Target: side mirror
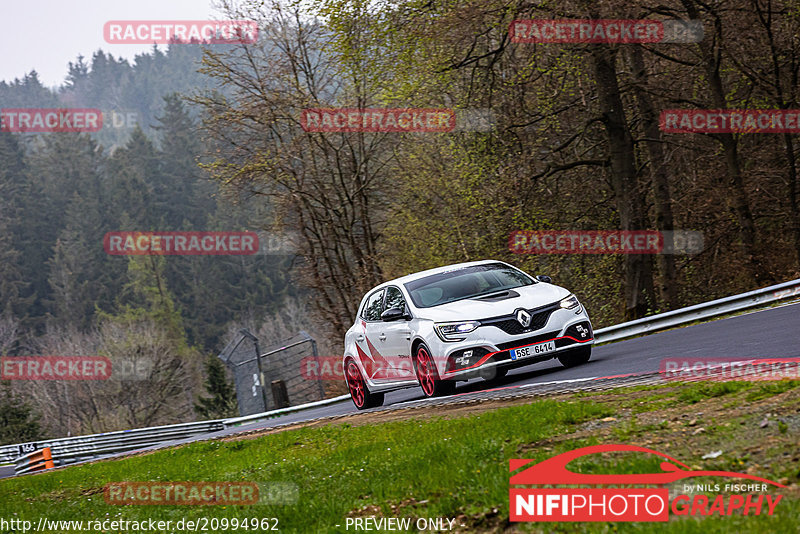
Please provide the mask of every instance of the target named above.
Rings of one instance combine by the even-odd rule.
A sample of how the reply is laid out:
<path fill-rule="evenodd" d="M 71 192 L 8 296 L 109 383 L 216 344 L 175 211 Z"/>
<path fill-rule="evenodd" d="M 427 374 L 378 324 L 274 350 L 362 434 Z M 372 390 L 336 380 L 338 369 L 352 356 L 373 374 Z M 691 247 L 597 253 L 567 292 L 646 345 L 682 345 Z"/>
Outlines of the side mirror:
<path fill-rule="evenodd" d="M 552 283 L 552 278 L 546 275 L 538 275 L 536 278 L 540 281 L 546 283 Z"/>
<path fill-rule="evenodd" d="M 395 321 L 401 319 L 405 317 L 405 311 L 401 308 L 390 308 L 381 313 L 381 320 L 385 322 Z"/>

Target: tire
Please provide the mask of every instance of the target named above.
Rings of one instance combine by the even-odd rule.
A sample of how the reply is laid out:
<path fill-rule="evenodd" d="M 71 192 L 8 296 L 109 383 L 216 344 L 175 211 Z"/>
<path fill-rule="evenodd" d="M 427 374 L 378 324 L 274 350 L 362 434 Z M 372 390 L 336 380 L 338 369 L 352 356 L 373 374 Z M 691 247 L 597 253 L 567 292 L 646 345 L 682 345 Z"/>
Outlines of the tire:
<path fill-rule="evenodd" d="M 566 352 L 558 357 L 558 359 L 563 366 L 568 368 L 573 367 L 587 363 L 590 359 L 592 346 L 585 346 Z"/>
<path fill-rule="evenodd" d="M 384 403 L 384 393 L 370 393 L 365 380 L 354 360 L 347 360 L 345 376 L 352 401 L 358 410 L 362 410 L 380 406 Z"/>
<path fill-rule="evenodd" d="M 452 394 L 455 390 L 455 382 L 450 380 L 441 380 L 429 350 L 426 345 L 420 344 L 415 351 L 414 360 L 414 364 L 416 375 L 425 397 L 434 397 Z"/>

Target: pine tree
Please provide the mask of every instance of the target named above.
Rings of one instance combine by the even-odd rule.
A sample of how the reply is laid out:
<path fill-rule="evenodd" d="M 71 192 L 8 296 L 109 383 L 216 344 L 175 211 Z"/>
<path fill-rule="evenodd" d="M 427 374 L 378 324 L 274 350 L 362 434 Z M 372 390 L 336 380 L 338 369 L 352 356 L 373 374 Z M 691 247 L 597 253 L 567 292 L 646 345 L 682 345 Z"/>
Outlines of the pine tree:
<path fill-rule="evenodd" d="M 128 261 L 128 281 L 123 289 L 124 314 L 131 318 L 148 318 L 153 320 L 168 332 L 170 338 L 174 343 L 178 353 L 185 354 L 188 347 L 182 317 L 174 301 L 165 276 L 165 256 L 146 255 L 148 256 L 131 256 Z"/>
<path fill-rule="evenodd" d="M 97 302 L 96 295 L 102 288 L 99 282 L 93 275 L 98 265 L 87 242 L 86 236 L 68 226 L 60 234 L 54 247 L 54 256 L 48 261 L 49 271 L 48 282 L 52 291 L 52 302 L 50 306 L 54 317 L 62 324 L 67 324 L 83 329 L 89 326 Z"/>
<path fill-rule="evenodd" d="M 20 204 L 22 194 L 24 190 L 25 166 L 23 153 L 15 137 L 8 132 L 0 132 L 0 315 L 5 313 L 23 317 L 27 314 L 28 308 L 34 299 L 27 297 L 29 284 L 23 278 L 20 254 L 13 232 L 19 225 L 23 213 Z"/>
<path fill-rule="evenodd" d="M 39 415 L 26 403 L 13 393 L 8 383 L 3 383 L 0 387 L 0 445 L 28 442 L 42 439 L 42 434 Z"/>
<path fill-rule="evenodd" d="M 109 160 L 108 171 L 110 182 L 109 201 L 117 218 L 117 225 L 125 213 L 135 227 L 119 229 L 126 230 L 158 230 L 163 219 L 156 206 L 156 196 L 155 189 L 162 180 L 160 159 L 152 142 L 138 126 L 124 147 L 117 149 Z"/>
<path fill-rule="evenodd" d="M 205 369 L 206 375 L 205 388 L 210 397 L 199 397 L 194 409 L 199 416 L 208 419 L 217 419 L 236 415 L 237 400 L 234 388 L 226 377 L 224 365 L 220 359 L 212 355 L 208 357 Z"/>
<path fill-rule="evenodd" d="M 215 188 L 205 172 L 198 167 L 198 159 L 201 153 L 201 144 L 194 124 L 179 95 L 173 93 L 164 97 L 164 107 L 163 114 L 157 118 L 159 124 L 153 127 L 158 133 L 163 178 L 155 187 L 155 201 L 169 229 L 177 230 L 186 227 L 185 222 L 188 222 L 189 229 L 204 229 L 209 214 L 213 212 L 215 205 L 212 196 Z"/>
<path fill-rule="evenodd" d="M 20 263 L 35 299 L 29 314 L 36 318 L 36 326 L 41 326 L 44 320 L 54 309 L 54 296 L 50 270 L 44 267 L 52 264 L 57 241 L 61 239 L 61 247 L 77 245 L 79 240 L 84 240 L 85 256 L 76 258 L 75 265 L 81 267 L 77 278 L 90 279 L 94 282 L 93 292 L 99 290 L 96 277 L 97 259 L 102 257 L 102 236 L 100 226 L 101 185 L 105 160 L 102 150 L 88 134 L 61 133 L 41 137 L 39 147 L 28 156 L 28 166 L 17 210 L 22 214 L 13 230 L 20 254 Z M 94 300 L 94 295 L 83 295 L 87 300 Z M 73 256 L 84 252 L 75 250 Z"/>
<path fill-rule="evenodd" d="M 89 68 L 83 55 L 79 55 L 75 63 L 69 61 L 68 68 L 68 73 L 65 85 L 63 89 L 65 93 L 72 94 L 73 105 L 83 105 L 84 101 L 80 98 L 82 89 L 83 91 L 89 78 Z"/>

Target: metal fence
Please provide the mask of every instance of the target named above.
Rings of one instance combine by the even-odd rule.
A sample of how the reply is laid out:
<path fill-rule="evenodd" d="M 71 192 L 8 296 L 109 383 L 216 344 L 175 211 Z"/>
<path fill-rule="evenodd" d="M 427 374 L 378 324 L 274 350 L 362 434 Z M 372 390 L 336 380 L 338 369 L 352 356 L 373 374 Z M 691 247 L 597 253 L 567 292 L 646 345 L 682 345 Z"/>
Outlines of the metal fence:
<path fill-rule="evenodd" d="M 321 400 L 325 395 L 324 387 L 321 380 L 313 380 L 303 376 L 301 367 L 304 359 L 309 358 L 318 359 L 317 346 L 315 340 L 304 331 L 287 340 L 261 350 L 258 338 L 244 328 L 235 339 L 230 342 L 219 356 L 233 373 L 240 416 L 245 416 Z"/>
<path fill-rule="evenodd" d="M 228 344 L 219 356 L 233 374 L 239 411 L 240 415 L 244 415 L 266 411 L 266 404 L 265 391 L 262 385 L 262 373 L 260 367 L 258 340 L 246 330 L 242 330 L 239 335 Z"/>

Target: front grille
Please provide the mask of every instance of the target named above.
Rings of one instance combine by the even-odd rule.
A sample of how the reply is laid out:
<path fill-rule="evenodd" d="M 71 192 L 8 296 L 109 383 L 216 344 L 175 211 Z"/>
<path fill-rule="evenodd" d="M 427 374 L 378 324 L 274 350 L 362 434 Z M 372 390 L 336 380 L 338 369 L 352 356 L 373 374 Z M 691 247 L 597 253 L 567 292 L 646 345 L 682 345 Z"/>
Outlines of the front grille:
<path fill-rule="evenodd" d="M 509 342 L 498 344 L 497 347 L 501 350 L 507 350 L 513 348 L 525 346 L 552 339 L 558 336 L 559 331 L 553 331 L 541 334 L 524 338 Z"/>
<path fill-rule="evenodd" d="M 518 335 L 541 329 L 546 325 L 551 314 L 560 306 L 556 303 L 538 309 L 527 310 L 531 315 L 531 322 L 529 326 L 524 328 L 516 318 L 516 313 L 509 315 L 489 319 L 481 320 L 481 326 L 493 326 L 503 330 L 506 334 L 513 335 Z"/>

